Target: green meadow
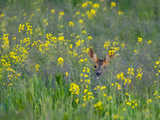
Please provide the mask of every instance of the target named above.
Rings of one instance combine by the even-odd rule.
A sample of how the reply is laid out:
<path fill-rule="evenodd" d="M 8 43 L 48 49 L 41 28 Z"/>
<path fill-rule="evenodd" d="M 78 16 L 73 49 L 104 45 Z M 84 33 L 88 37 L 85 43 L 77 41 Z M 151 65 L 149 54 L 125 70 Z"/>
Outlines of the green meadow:
<path fill-rule="evenodd" d="M 0 0 L 0 120 L 156 120 L 160 119 L 160 0 L 67 0 Z M 102 69 L 101 67 L 102 75 L 97 77 L 96 72 L 98 66 L 97 59 L 104 59 Z"/>

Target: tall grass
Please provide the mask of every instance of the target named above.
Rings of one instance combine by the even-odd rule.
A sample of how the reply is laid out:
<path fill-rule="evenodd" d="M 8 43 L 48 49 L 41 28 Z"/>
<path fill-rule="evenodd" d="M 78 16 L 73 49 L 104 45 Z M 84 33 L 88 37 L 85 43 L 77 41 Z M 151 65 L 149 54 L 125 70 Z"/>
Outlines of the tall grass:
<path fill-rule="evenodd" d="M 153 0 L 130 1 L 126 0 L 117 2 L 117 1 L 96 0 L 90 1 L 80 0 L 82 1 L 72 0 L 65 1 L 63 0 L 47 0 L 49 1 L 39 0 L 34 1 L 32 0 L 9 0 L 3 1 L 3 7 L 1 4 L 0 15 L 0 119 L 4 120 L 11 119 L 15 120 L 20 119 L 35 119 L 39 120 L 50 119 L 76 120 L 83 119 L 95 120 L 118 119 L 160 119 L 159 110 L 160 112 L 160 89 L 159 91 L 160 83 L 160 46 L 159 41 L 160 35 L 159 16 L 160 10 L 158 5 L 159 1 Z M 93 49 L 99 58 L 105 58 L 106 54 L 114 53 L 115 55 L 111 62 L 103 71 L 103 75 L 98 79 L 95 78 L 94 64 L 88 56 L 89 47 Z"/>

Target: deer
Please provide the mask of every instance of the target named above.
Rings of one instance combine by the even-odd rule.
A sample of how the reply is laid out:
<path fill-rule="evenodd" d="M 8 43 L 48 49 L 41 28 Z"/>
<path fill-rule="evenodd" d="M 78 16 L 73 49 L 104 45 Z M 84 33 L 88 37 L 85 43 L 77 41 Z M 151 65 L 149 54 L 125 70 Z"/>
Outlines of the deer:
<path fill-rule="evenodd" d="M 95 72 L 97 79 L 98 79 L 101 74 L 102 76 L 103 70 L 104 68 L 109 65 L 110 62 L 113 57 L 115 56 L 114 52 L 110 54 L 107 54 L 105 58 L 103 59 L 99 59 L 96 54 L 91 47 L 90 49 L 89 47 L 89 51 L 88 54 L 91 59 L 95 64 L 94 66 L 95 70 Z"/>

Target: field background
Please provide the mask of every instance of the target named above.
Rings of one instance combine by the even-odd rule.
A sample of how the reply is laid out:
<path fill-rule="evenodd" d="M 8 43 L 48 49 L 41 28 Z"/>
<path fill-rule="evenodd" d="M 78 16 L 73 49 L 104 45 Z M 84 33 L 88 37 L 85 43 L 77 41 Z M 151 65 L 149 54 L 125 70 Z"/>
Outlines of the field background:
<path fill-rule="evenodd" d="M 3 120 L 77 120 L 133 120 L 139 120 L 143 119 L 150 120 L 156 120 L 160 119 L 160 0 L 69 0 L 0 0 L 0 119 Z M 114 53 L 115 57 L 111 61 L 109 65 L 103 70 L 103 74 L 96 80 L 94 69 L 94 64 L 88 55 L 89 48 L 92 48 L 99 58 L 105 58 L 106 55 Z"/>

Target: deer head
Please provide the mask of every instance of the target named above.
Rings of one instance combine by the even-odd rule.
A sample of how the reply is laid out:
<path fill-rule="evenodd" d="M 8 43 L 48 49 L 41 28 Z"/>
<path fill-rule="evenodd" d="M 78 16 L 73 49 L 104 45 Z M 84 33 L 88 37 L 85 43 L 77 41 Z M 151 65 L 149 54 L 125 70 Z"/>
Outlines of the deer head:
<path fill-rule="evenodd" d="M 89 51 L 89 53 L 88 53 L 91 59 L 95 64 L 94 66 L 96 75 L 98 77 L 103 73 L 103 69 L 110 63 L 111 59 L 113 56 L 113 54 L 109 55 L 108 53 L 104 59 L 99 59 L 95 53 L 94 52 L 92 48 L 90 48 Z"/>

